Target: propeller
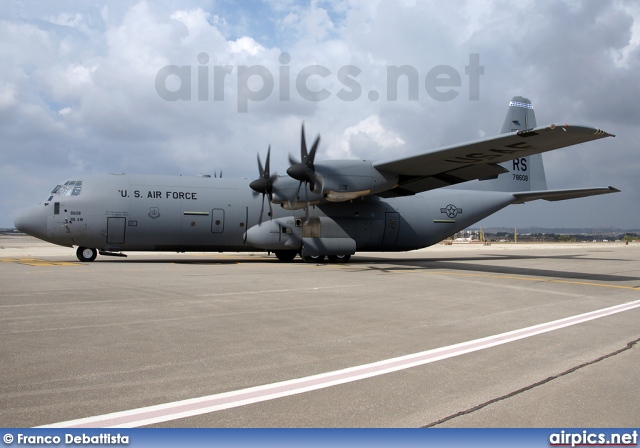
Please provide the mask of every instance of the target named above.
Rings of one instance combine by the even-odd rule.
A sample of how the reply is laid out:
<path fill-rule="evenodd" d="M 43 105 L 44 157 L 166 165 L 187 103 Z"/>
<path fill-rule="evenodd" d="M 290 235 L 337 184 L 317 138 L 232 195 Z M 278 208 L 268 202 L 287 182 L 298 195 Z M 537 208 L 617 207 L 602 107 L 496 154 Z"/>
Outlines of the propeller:
<path fill-rule="evenodd" d="M 303 183 L 309 186 L 311 191 L 318 194 L 322 194 L 324 183 L 322 176 L 315 171 L 314 161 L 316 153 L 320 140 L 320 135 L 316 138 L 309 152 L 307 152 L 307 148 L 305 134 L 304 124 L 303 122 L 301 133 L 301 161 L 298 161 L 289 153 L 289 161 L 291 165 L 287 170 L 287 174 L 294 179 L 300 181 L 298 188 L 298 193 Z"/>
<path fill-rule="evenodd" d="M 270 219 L 272 219 L 273 215 L 272 203 L 273 199 L 273 183 L 278 178 L 275 172 L 272 176 L 270 173 L 270 146 L 269 144 L 267 156 L 264 169 L 258 152 L 257 158 L 260 177 L 250 183 L 250 188 L 255 191 L 253 192 L 254 198 L 258 194 L 262 194 L 262 204 L 259 223 L 263 223 L 264 199 L 267 195 L 269 199 Z"/>

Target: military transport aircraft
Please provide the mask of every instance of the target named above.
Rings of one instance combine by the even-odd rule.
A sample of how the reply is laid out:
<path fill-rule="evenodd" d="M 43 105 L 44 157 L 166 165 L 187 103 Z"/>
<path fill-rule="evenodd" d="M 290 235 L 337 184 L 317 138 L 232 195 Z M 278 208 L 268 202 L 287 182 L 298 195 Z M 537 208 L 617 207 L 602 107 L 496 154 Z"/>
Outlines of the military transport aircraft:
<path fill-rule="evenodd" d="M 83 262 L 93 261 L 98 255 L 126 256 L 122 251 L 238 251 L 270 251 L 281 261 L 291 261 L 299 254 L 304 261 L 320 262 L 327 256 L 330 262 L 345 262 L 357 251 L 407 251 L 433 245 L 508 205 L 541 199 L 553 201 L 617 192 L 613 187 L 562 190 L 548 190 L 540 153 L 613 135 L 598 129 L 564 124 L 537 127 L 531 101 L 515 96 L 510 103 L 500 135 L 384 161 L 354 160 L 315 161 L 320 139 L 316 139 L 308 151 L 302 126 L 300 162 L 291 156 L 287 177 L 270 172 L 270 147 L 263 165 L 258 154 L 259 178 L 254 181 L 205 176 L 194 177 L 122 174 L 87 175 L 74 177 L 57 185 L 44 203 L 20 211 L 15 219 L 15 227 L 22 232 L 55 244 L 77 248 L 77 258 Z M 265 215 L 265 198 L 269 209 Z"/>

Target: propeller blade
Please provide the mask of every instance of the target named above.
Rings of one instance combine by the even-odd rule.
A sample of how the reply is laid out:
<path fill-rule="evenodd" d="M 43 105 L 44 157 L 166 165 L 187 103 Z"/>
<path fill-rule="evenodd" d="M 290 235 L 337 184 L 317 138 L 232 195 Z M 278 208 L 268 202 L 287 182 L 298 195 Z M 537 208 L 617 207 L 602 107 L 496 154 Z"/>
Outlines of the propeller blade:
<path fill-rule="evenodd" d="M 303 183 L 301 180 L 298 186 L 298 189 L 297 189 L 295 197 L 297 202 L 299 199 L 299 197 L 300 189 Z"/>
<path fill-rule="evenodd" d="M 278 177 L 277 173 L 275 173 L 269 177 L 268 181 L 269 188 L 267 192 L 269 202 L 270 216 L 270 220 L 273 219 L 273 209 L 272 205 L 273 199 L 273 184 Z"/>
<path fill-rule="evenodd" d="M 259 153 L 257 155 L 258 166 L 259 170 L 260 178 L 263 178 L 265 172 L 262 165 L 261 160 Z"/>
<path fill-rule="evenodd" d="M 306 200 L 305 215 L 305 221 L 308 221 L 309 219 L 309 206 L 308 189 L 306 183 L 305 184 L 305 196 Z"/>
<path fill-rule="evenodd" d="M 300 189 L 303 183 L 305 184 L 306 214 L 308 218 L 309 212 L 309 200 L 308 195 L 309 191 L 322 194 L 324 187 L 324 180 L 321 175 L 317 174 L 315 170 L 314 162 L 320 141 L 320 134 L 315 139 L 310 152 L 307 149 L 304 122 L 301 127 L 301 150 L 300 148 L 301 161 L 296 160 L 293 155 L 289 154 L 289 158 L 290 166 L 287 170 L 287 174 L 292 178 L 299 181 L 295 197 L 296 202 L 300 202 Z"/>
<path fill-rule="evenodd" d="M 269 178 L 270 176 L 270 153 L 271 145 L 268 146 L 268 151 L 265 165 L 265 169 L 263 175 L 263 177 Z"/>
<path fill-rule="evenodd" d="M 260 216 L 259 221 L 259 225 L 262 224 L 263 220 L 264 203 L 264 199 L 265 195 L 263 193 L 262 198 L 262 203 Z"/>
<path fill-rule="evenodd" d="M 263 221 L 264 209 L 264 203 L 265 195 L 268 195 L 269 200 L 270 216 L 273 215 L 272 203 L 273 199 L 273 186 L 278 177 L 277 173 L 271 174 L 270 171 L 270 154 L 271 146 L 269 145 L 265 164 L 263 167 L 261 160 L 259 153 L 258 153 L 257 158 L 260 177 L 252 181 L 249 185 L 253 192 L 252 192 L 254 199 L 258 194 L 262 194 L 262 199 L 260 216 L 259 221 L 260 225 Z"/>
<path fill-rule="evenodd" d="M 324 186 L 324 180 L 322 176 L 318 173 L 314 173 L 313 185 L 311 189 L 313 193 L 319 194 L 323 194 Z"/>
<path fill-rule="evenodd" d="M 312 190 L 314 190 L 315 185 L 319 183 L 315 178 L 315 170 L 314 161 L 320 141 L 320 136 L 316 137 L 309 153 L 307 150 L 304 125 L 303 122 L 301 129 L 301 161 L 299 162 L 289 153 L 289 158 L 290 166 L 287 170 L 287 174 L 294 179 L 307 183 L 311 183 Z"/>
<path fill-rule="evenodd" d="M 302 124 L 301 137 L 301 156 L 303 163 L 308 154 L 307 151 L 305 133 L 304 127 L 304 123 Z"/>
<path fill-rule="evenodd" d="M 314 143 L 308 157 L 307 162 L 306 164 L 311 167 L 313 167 L 316 151 L 318 147 L 320 141 L 320 137 L 318 134 L 318 136 L 314 142 Z"/>

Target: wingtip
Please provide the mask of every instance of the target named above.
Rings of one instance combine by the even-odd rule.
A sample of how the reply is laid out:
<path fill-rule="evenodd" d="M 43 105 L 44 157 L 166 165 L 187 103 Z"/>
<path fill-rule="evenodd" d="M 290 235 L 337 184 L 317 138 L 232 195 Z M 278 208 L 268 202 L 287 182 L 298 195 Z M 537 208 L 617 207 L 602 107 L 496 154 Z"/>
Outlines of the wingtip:
<path fill-rule="evenodd" d="M 615 137 L 615 135 L 607 132 L 598 128 L 597 127 L 593 135 L 601 135 L 605 137 Z"/>
<path fill-rule="evenodd" d="M 603 130 L 598 128 L 593 127 L 588 125 L 570 124 L 564 124 L 560 125 L 552 124 L 533 129 L 532 131 L 545 130 L 549 130 L 561 129 L 565 131 L 578 128 L 580 132 L 590 133 L 595 136 L 598 136 L 598 138 L 605 137 L 615 137 L 616 135 Z M 522 132 L 530 132 L 528 131 L 519 131 Z"/>

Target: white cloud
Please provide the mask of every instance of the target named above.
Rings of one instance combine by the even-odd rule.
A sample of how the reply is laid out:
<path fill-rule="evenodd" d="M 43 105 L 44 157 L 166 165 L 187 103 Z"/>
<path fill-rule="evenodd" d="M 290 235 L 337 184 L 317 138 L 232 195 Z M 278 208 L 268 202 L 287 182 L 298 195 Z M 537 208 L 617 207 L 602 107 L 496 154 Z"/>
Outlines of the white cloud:
<path fill-rule="evenodd" d="M 78 13 L 65 13 L 63 12 L 54 17 L 51 17 L 47 20 L 50 22 L 57 25 L 62 26 L 73 28 L 85 33 L 90 33 L 90 27 L 87 22 L 87 18 L 84 14 Z"/>
<path fill-rule="evenodd" d="M 186 44 L 193 42 L 204 34 L 206 35 L 210 30 L 211 26 L 210 21 L 210 15 L 204 12 L 202 9 L 198 8 L 198 9 L 186 11 L 184 10 L 177 11 L 170 16 L 171 19 L 181 22 L 186 26 L 188 34 L 183 39 L 183 43 Z"/>
<path fill-rule="evenodd" d="M 394 132 L 384 129 L 380 123 L 380 119 L 378 115 L 373 115 L 361 121 L 356 125 L 346 129 L 343 134 L 350 137 L 355 134 L 361 133 L 366 135 L 384 148 L 400 146 L 405 144 L 404 140 Z"/>
<path fill-rule="evenodd" d="M 356 124 L 344 130 L 340 143 L 334 147 L 330 147 L 329 155 L 333 158 L 351 158 L 374 159 L 383 157 L 388 151 L 405 145 L 405 141 L 395 132 L 385 129 L 380 122 L 380 117 L 377 115 L 371 115 Z"/>
<path fill-rule="evenodd" d="M 252 38 L 247 36 L 244 36 L 234 41 L 226 42 L 230 52 L 234 54 L 245 52 L 252 56 L 255 56 L 264 51 L 265 49 Z"/>
<path fill-rule="evenodd" d="M 11 107 L 16 105 L 17 101 L 17 94 L 15 85 L 11 83 L 0 83 L 0 110 L 8 109 Z"/>
<path fill-rule="evenodd" d="M 287 33 L 293 33 L 299 43 L 304 42 L 310 43 L 322 41 L 336 31 L 335 26 L 327 10 L 322 7 L 318 7 L 318 1 L 314 0 L 306 7 L 294 7 L 279 23 L 282 32 Z"/>

